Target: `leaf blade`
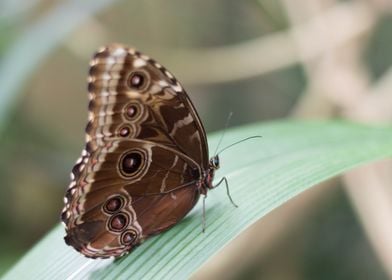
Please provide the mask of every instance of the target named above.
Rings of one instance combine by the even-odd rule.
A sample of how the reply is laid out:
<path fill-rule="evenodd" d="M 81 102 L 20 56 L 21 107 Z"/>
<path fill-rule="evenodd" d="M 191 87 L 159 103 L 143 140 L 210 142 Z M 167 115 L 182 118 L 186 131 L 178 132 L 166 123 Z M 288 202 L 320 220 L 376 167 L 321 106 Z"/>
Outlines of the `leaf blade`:
<path fill-rule="evenodd" d="M 225 143 L 232 143 L 239 139 L 254 135 L 260 135 L 264 137 L 258 141 L 253 140 L 229 150 L 222 155 L 222 170 L 216 176 L 228 176 L 233 198 L 241 207 L 235 208 L 230 204 L 223 187 L 210 192 L 207 201 L 207 232 L 201 235 L 201 207 L 200 203 L 182 222 L 167 232 L 148 240 L 128 256 L 116 261 L 108 260 L 89 260 L 81 256 L 65 245 L 62 239 L 65 230 L 58 226 L 38 244 L 6 275 L 5 279 L 19 279 L 23 277 L 46 279 L 84 279 L 89 277 L 96 279 L 127 279 L 131 277 L 138 279 L 179 279 L 187 278 L 205 262 L 250 225 L 291 198 L 314 185 L 359 165 L 372 161 L 392 156 L 392 129 L 388 127 L 369 127 L 345 122 L 305 122 L 285 121 L 263 124 L 256 124 L 229 130 L 226 134 Z M 220 134 L 215 134 L 209 138 L 212 148 L 217 142 Z"/>

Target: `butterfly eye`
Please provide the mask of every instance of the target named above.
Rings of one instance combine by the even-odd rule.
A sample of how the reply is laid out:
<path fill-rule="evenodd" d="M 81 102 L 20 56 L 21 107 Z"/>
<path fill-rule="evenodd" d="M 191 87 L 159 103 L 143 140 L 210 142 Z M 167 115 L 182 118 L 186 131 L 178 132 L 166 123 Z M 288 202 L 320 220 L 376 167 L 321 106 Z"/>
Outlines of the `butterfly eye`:
<path fill-rule="evenodd" d="M 122 208 L 122 207 L 124 203 L 124 199 L 120 196 L 115 196 L 117 197 L 113 197 L 108 200 L 107 201 L 104 206 L 104 208 L 105 212 L 109 213 L 113 213 L 117 211 Z"/>
<path fill-rule="evenodd" d="M 214 165 L 215 167 L 219 167 L 219 158 L 218 157 L 214 157 Z"/>
<path fill-rule="evenodd" d="M 137 233 L 133 230 L 129 230 L 129 231 L 124 232 L 121 237 L 121 241 L 124 245 L 128 245 L 134 242 L 137 237 Z"/>
<path fill-rule="evenodd" d="M 214 169 L 219 169 L 219 165 L 220 165 L 219 161 L 219 157 L 218 156 L 214 156 L 214 157 L 210 159 L 210 167 Z"/>
<path fill-rule="evenodd" d="M 127 227 L 129 219 L 128 218 L 124 213 L 120 213 L 116 215 L 111 217 L 108 224 L 109 229 L 117 232 L 120 231 L 121 231 L 126 227 Z"/>
<path fill-rule="evenodd" d="M 125 175 L 130 175 L 136 172 L 140 167 L 142 163 L 142 155 L 139 153 L 135 152 L 131 152 L 124 156 L 121 163 L 121 168 Z"/>
<path fill-rule="evenodd" d="M 145 74 L 142 72 L 135 72 L 131 74 L 128 79 L 128 86 L 131 88 L 139 90 L 145 88 L 147 82 L 147 78 Z"/>

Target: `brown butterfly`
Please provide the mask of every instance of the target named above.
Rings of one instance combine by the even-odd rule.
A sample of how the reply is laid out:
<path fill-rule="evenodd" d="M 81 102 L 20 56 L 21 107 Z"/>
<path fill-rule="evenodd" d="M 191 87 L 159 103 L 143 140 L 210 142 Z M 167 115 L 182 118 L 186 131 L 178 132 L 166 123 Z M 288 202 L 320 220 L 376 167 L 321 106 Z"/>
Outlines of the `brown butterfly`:
<path fill-rule="evenodd" d="M 65 196 L 65 206 L 62 213 L 62 219 L 66 228 L 65 242 L 87 257 L 102 258 L 113 256 L 121 256 L 129 252 L 147 238 L 166 230 L 180 221 L 196 204 L 201 194 L 205 195 L 212 186 L 215 170 L 219 168 L 219 159 L 218 154 L 208 160 L 208 149 L 205 131 L 191 100 L 175 77 L 157 62 L 135 50 L 118 44 L 114 44 L 103 48 L 94 55 L 90 64 L 89 81 L 89 121 L 86 128 L 86 146 L 72 171 L 70 184 Z"/>

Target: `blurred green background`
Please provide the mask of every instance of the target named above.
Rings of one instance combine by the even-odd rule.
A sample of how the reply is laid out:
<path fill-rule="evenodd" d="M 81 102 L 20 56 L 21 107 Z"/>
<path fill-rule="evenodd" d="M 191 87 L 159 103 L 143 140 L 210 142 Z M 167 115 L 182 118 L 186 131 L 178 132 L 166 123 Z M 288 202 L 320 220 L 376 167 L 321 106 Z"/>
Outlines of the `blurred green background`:
<path fill-rule="evenodd" d="M 231 126 L 280 118 L 340 118 L 369 123 L 390 123 L 392 119 L 392 74 L 390 70 L 392 59 L 392 5 L 387 1 L 378 0 L 356 1 L 310 0 L 182 1 L 178 0 L 164 1 L 97 1 L 1 0 L 0 8 L 0 275 L 16 262 L 25 252 L 59 221 L 63 195 L 69 181 L 69 173 L 84 144 L 84 129 L 87 118 L 87 101 L 86 78 L 90 56 L 101 46 L 115 41 L 133 46 L 157 60 L 171 70 L 182 83 L 196 106 L 208 132 L 223 128 L 229 112 L 234 111 Z M 330 181 L 290 202 L 253 227 L 229 249 L 230 257 L 219 254 L 196 279 L 214 279 L 217 274 L 229 279 L 346 279 L 391 279 L 392 253 L 385 255 L 374 242 L 369 241 L 368 234 L 374 236 L 364 213 L 368 209 L 355 198 L 360 194 L 352 193 L 357 181 L 343 178 Z M 392 206 L 391 177 L 381 182 L 389 188 L 389 201 Z M 375 170 L 390 173 L 390 161 Z M 249 247 L 256 247 L 257 251 L 249 253 Z M 381 240 L 391 245 L 392 240 Z"/>

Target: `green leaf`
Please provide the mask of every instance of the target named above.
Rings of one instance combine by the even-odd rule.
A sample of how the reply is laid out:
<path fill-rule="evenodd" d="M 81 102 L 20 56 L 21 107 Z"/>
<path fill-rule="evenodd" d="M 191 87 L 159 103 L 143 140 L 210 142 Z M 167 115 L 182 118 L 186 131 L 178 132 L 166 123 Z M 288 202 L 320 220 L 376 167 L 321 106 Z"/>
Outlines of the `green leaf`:
<path fill-rule="evenodd" d="M 74 0 L 66 0 L 54 5 L 48 12 L 31 25 L 23 32 L 19 36 L 16 41 L 12 43 L 2 55 L 0 62 L 0 83 L 2 86 L 2 91 L 0 95 L 0 133 L 3 133 L 4 125 L 9 117 L 10 112 L 18 101 L 22 92 L 21 87 L 25 86 L 25 82 L 34 70 L 36 70 L 38 64 L 42 62 L 56 46 L 66 39 L 68 34 L 74 30 L 94 14 L 117 2 L 117 0 L 86 0 L 82 1 Z M 7 13 L 6 7 L 2 7 L 4 12 Z"/>
<path fill-rule="evenodd" d="M 228 179 L 232 196 L 240 208 L 235 208 L 231 205 L 223 187 L 210 191 L 206 202 L 207 208 L 207 228 L 205 233 L 201 233 L 201 203 L 181 222 L 169 231 L 148 240 L 127 256 L 117 260 L 93 260 L 85 258 L 63 243 L 64 229 L 59 225 L 40 242 L 6 275 L 5 279 L 122 279 L 186 279 L 212 256 L 253 223 L 294 196 L 323 181 L 362 164 L 392 156 L 392 129 L 388 127 L 373 127 L 341 122 L 304 122 L 286 121 L 263 124 L 256 124 L 227 130 L 224 146 L 251 135 L 262 135 L 263 138 L 249 140 L 230 149 L 221 155 L 221 169 L 217 174 L 217 179 L 225 175 Z M 214 149 L 221 132 L 209 136 L 210 144 Z"/>

